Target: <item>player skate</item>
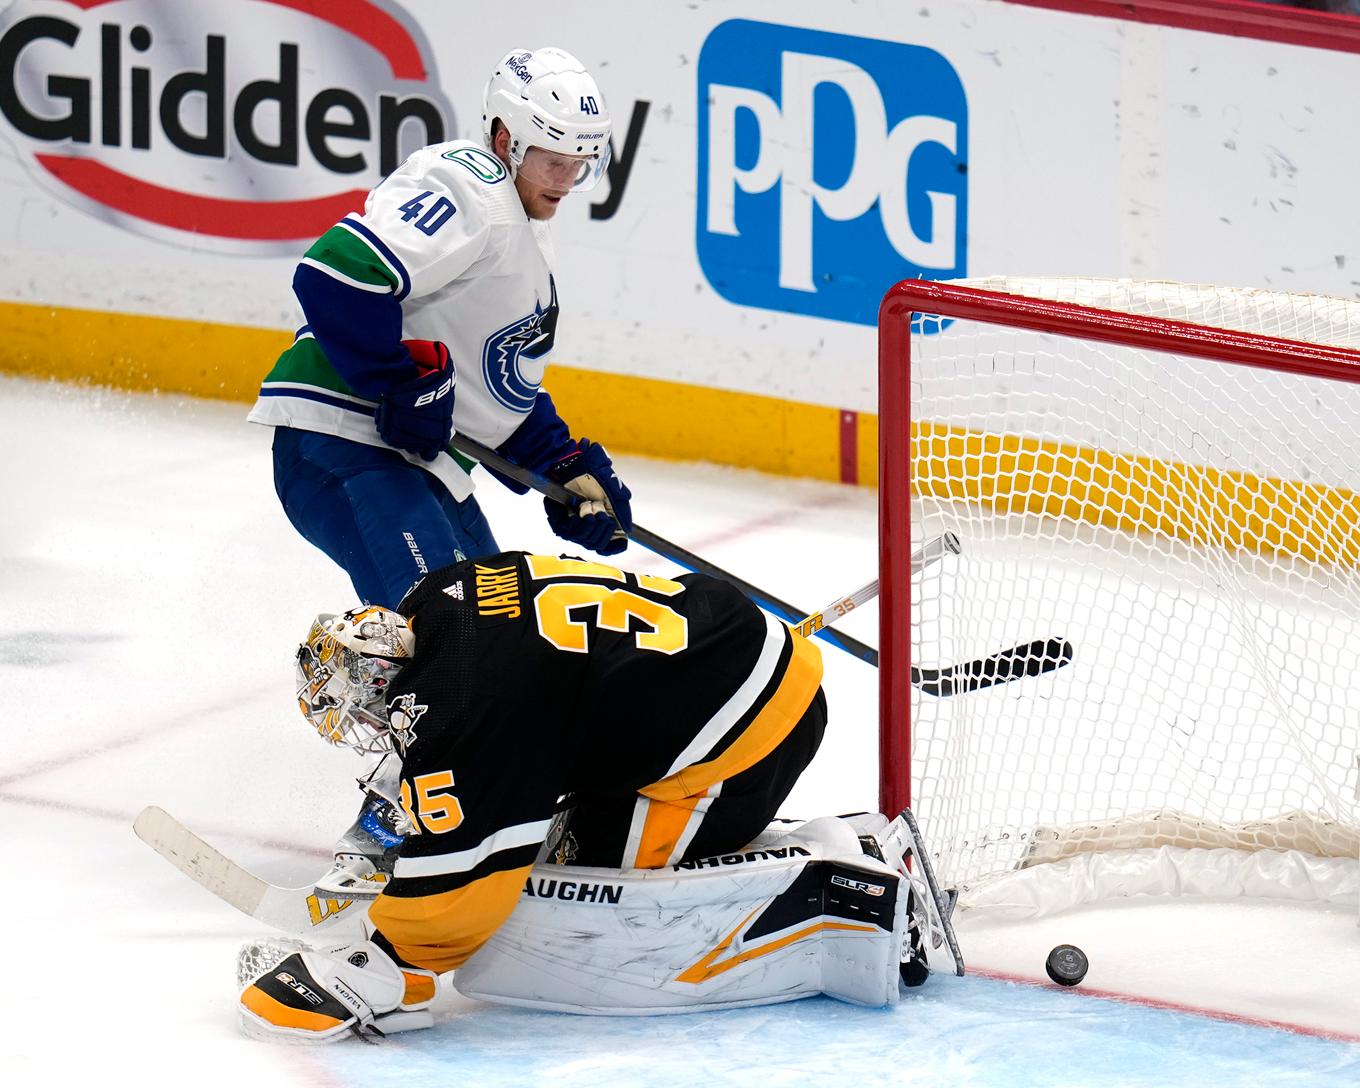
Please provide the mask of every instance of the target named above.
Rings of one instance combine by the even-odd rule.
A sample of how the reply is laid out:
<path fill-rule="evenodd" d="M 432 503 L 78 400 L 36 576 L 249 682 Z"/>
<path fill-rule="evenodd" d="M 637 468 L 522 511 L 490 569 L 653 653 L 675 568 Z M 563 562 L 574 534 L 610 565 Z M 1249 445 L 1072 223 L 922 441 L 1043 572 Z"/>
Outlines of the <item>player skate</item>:
<path fill-rule="evenodd" d="M 952 915 L 957 895 L 952 891 L 944 892 L 940 888 L 914 816 L 909 808 L 905 810 L 875 833 L 874 838 L 885 859 L 893 859 L 898 872 L 909 883 L 908 898 L 911 915 L 908 946 L 904 947 L 902 962 L 902 979 L 907 986 L 919 986 L 928 975 L 926 941 L 933 950 L 947 945 L 955 975 L 965 975 L 964 961 L 952 926 Z"/>
<path fill-rule="evenodd" d="M 333 866 L 317 881 L 314 888 L 316 896 L 340 900 L 375 898 L 392 874 L 399 847 L 405 836 L 397 830 L 403 823 L 399 807 L 379 794 L 365 788 L 363 805 L 355 821 L 335 844 Z"/>

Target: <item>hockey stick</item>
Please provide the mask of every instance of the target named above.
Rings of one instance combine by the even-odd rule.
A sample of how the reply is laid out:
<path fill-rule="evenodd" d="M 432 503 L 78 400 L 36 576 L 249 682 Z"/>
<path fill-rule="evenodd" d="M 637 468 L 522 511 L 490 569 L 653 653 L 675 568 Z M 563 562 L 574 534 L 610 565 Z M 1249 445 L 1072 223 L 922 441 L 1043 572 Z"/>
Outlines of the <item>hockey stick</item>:
<path fill-rule="evenodd" d="M 693 572 L 701 573 L 727 581 L 767 609 L 789 623 L 798 623 L 807 613 L 634 522 L 629 538 L 651 551 Z M 566 505 L 579 498 L 564 487 L 510 461 L 494 450 L 461 433 L 455 433 L 450 443 L 463 455 L 555 501 Z M 837 647 L 877 667 L 879 657 L 877 650 L 850 636 L 826 628 L 815 633 Z"/>
<path fill-rule="evenodd" d="M 852 593 L 827 605 L 821 610 L 808 616 L 792 626 L 805 637 L 811 637 L 829 624 L 833 624 L 857 607 L 878 595 L 880 582 L 876 579 Z M 922 546 L 910 559 L 912 574 L 917 573 L 946 554 L 961 554 L 961 545 L 957 536 L 951 532 L 946 532 Z M 878 664 L 876 653 L 874 663 Z"/>
<path fill-rule="evenodd" d="M 944 668 L 911 668 L 911 682 L 930 695 L 944 697 L 981 690 L 994 685 L 1053 671 L 1070 664 L 1074 653 L 1072 645 L 1066 639 L 1050 638 L 1019 645 L 990 656 Z"/>
<path fill-rule="evenodd" d="M 311 886 L 292 888 L 274 885 L 252 874 L 204 841 L 158 806 L 148 806 L 137 816 L 133 826 L 138 837 L 179 870 L 210 892 L 245 914 L 271 927 L 290 933 L 311 933 L 357 927 L 365 912 L 362 905 L 353 910 L 354 904 L 368 901 L 323 899 L 315 895 Z"/>

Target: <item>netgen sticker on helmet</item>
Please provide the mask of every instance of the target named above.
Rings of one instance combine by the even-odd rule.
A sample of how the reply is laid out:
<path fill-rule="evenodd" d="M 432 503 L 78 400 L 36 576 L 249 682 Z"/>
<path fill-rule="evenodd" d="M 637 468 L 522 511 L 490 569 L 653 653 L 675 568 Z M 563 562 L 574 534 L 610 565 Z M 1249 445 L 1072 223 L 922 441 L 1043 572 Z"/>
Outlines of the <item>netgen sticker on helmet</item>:
<path fill-rule="evenodd" d="M 512 50 L 499 62 L 483 93 L 483 137 L 488 146 L 492 146 L 494 122 L 501 122 L 510 132 L 508 151 L 512 166 L 536 183 L 573 191 L 590 190 L 605 176 L 611 156 L 611 117 L 602 92 L 581 61 L 568 52 L 550 46 L 532 50 Z M 538 174 L 534 177 L 536 148 Z"/>
<path fill-rule="evenodd" d="M 414 150 L 454 132 L 454 114 L 439 88 L 431 51 L 413 19 L 391 3 L 363 0 L 321 5 L 300 0 L 220 0 L 211 4 L 167 4 L 153 0 L 17 0 L 0 14 L 0 131 L 43 186 L 61 199 L 125 227 L 199 249 L 265 253 L 295 248 L 291 243 L 316 237 L 348 212 L 361 207 L 367 191 Z"/>

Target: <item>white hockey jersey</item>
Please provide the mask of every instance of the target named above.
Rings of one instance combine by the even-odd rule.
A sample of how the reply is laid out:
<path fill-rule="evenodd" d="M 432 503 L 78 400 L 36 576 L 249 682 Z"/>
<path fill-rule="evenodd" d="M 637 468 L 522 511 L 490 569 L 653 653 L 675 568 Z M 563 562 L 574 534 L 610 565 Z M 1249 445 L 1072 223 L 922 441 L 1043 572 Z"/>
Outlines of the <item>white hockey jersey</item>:
<path fill-rule="evenodd" d="M 249 419 L 257 423 L 323 432 L 370 445 L 384 445 L 372 421 L 377 400 L 386 389 L 415 376 L 401 339 L 438 340 L 448 347 L 456 372 L 454 429 L 496 448 L 524 423 L 536 400 L 554 338 L 558 308 L 547 225 L 528 219 L 506 168 L 493 154 L 471 141 L 451 141 L 420 149 L 368 194 L 363 214 L 351 213 L 319 239 L 302 258 L 293 285 L 308 321 L 265 379 Z M 466 461 L 447 452 L 430 463 L 403 453 L 409 461 L 438 475 L 458 500 L 472 492 Z"/>

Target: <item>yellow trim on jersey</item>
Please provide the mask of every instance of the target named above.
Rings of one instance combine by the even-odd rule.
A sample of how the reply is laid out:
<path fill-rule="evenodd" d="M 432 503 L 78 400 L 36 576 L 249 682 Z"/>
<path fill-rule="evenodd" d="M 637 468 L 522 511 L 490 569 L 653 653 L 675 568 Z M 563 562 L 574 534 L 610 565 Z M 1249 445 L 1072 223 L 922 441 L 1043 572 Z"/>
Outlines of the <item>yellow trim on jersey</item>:
<path fill-rule="evenodd" d="M 642 869 L 661 868 L 669 864 L 677 846 L 695 815 L 695 808 L 705 792 L 673 801 L 661 801 L 646 799 L 647 809 L 636 855 L 631 867 Z"/>
<path fill-rule="evenodd" d="M 294 1008 L 277 1000 L 253 984 L 243 992 L 240 999 L 241 1004 L 263 1020 L 274 1026 L 318 1032 L 330 1030 L 345 1022 L 328 1015 Z"/>
<path fill-rule="evenodd" d="M 421 897 L 403 898 L 383 894 L 375 900 L 369 912 L 369 918 L 404 962 L 437 974 L 456 969 L 484 944 L 513 911 L 518 902 L 531 865 L 490 874 L 456 890 Z"/>
<path fill-rule="evenodd" d="M 775 952 L 798 940 L 824 930 L 874 932 L 876 927 L 836 922 L 819 922 L 803 928 L 767 944 L 746 950 L 718 963 L 718 958 L 728 949 L 741 931 L 763 907 L 748 916 L 712 950 L 676 977 L 676 981 L 694 984 L 699 984 L 753 959 Z"/>
<path fill-rule="evenodd" d="M 714 785 L 752 767 L 776 748 L 792 730 L 815 698 L 823 673 L 820 651 L 814 644 L 790 629 L 792 654 L 777 688 L 748 727 L 717 757 L 704 763 L 693 764 L 657 782 L 642 787 L 638 792 L 653 800 L 674 802 L 703 792 Z"/>

